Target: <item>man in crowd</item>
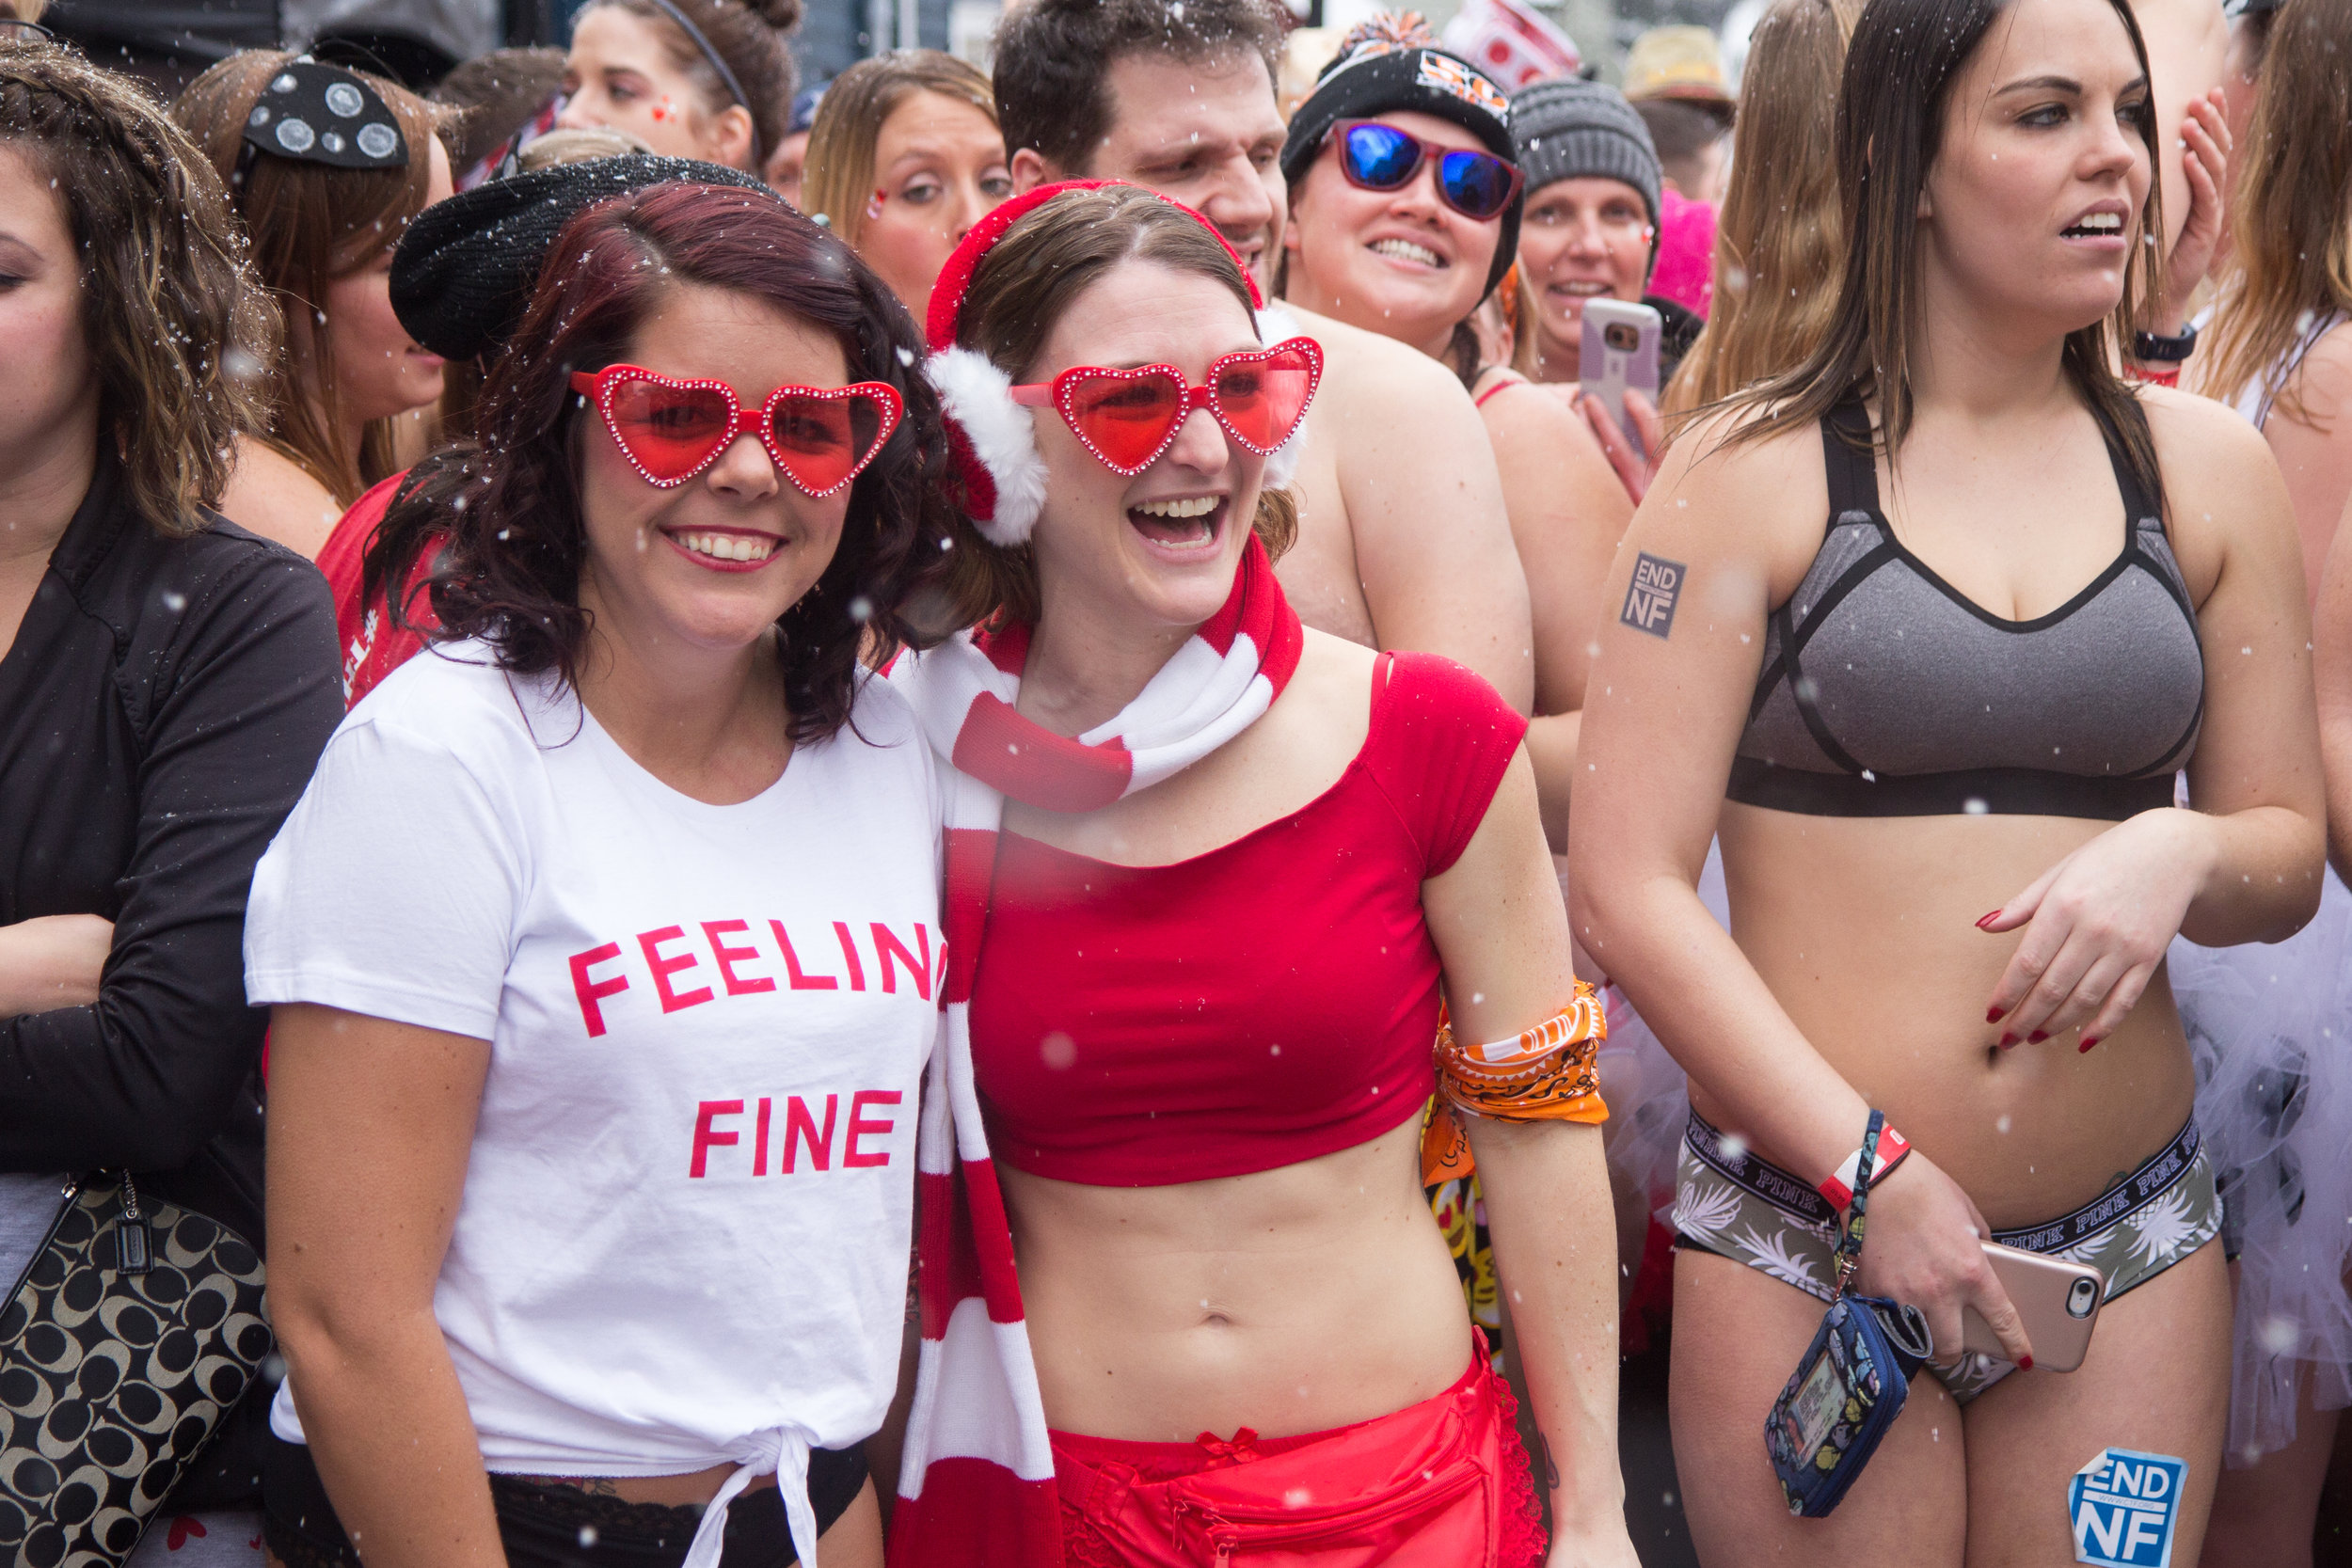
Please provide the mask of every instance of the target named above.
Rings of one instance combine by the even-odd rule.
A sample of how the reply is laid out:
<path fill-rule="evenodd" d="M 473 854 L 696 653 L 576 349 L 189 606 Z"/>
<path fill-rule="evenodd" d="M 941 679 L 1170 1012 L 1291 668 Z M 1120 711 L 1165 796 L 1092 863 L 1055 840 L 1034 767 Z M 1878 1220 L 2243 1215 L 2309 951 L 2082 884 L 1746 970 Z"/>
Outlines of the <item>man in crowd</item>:
<path fill-rule="evenodd" d="M 1295 490 L 1300 501 L 1300 540 L 1278 567 L 1282 585 L 1306 624 L 1369 646 L 1438 652 L 1474 669 L 1523 712 L 1534 701 L 1528 591 L 1508 528 L 1498 467 L 1479 416 L 1457 377 L 1413 348 L 1286 305 L 1281 307 L 1326 352 L 1326 373 L 1309 418 Z M 1288 198 L 1278 160 L 1286 134 L 1274 95 L 1281 8 L 1270 0 L 1190 0 L 1179 9 L 1156 0 L 1041 0 L 1009 12 L 996 37 L 994 87 L 1017 189 L 1068 178 L 1115 178 L 1142 184 L 1200 210 L 1236 247 L 1266 298 L 1273 300 Z"/>

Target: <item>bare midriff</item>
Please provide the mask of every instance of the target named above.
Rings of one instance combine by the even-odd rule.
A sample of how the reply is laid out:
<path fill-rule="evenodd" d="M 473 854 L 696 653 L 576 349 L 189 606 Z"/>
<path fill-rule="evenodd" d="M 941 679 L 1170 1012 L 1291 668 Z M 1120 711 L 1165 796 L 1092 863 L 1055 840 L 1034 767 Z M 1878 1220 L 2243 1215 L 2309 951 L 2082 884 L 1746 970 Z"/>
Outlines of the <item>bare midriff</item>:
<path fill-rule="evenodd" d="M 680 1506 L 707 1504 L 718 1492 L 737 1467 L 730 1465 L 690 1473 L 647 1477 L 614 1477 L 520 1475 L 514 1479 L 543 1487 L 566 1487 L 631 1503 Z M 748 1490 L 772 1489 L 777 1482 L 772 1473 L 753 1478 Z"/>
<path fill-rule="evenodd" d="M 1470 1328 L 1455 1271 L 1418 1181 L 1419 1117 L 1360 1146 L 1270 1171 L 1147 1189 L 1089 1186 L 1026 1175 L 999 1163 L 1048 1422 L 1057 1430 L 1132 1441 L 1189 1442 L 1205 1430 L 1226 1438 L 1245 1425 L 1268 1437 L 1315 1433 L 1380 1417 L 1442 1393 L 1461 1377 L 1470 1356 Z"/>
<path fill-rule="evenodd" d="M 2020 1227 L 2061 1216 L 2100 1195 L 2170 1140 L 2190 1114 L 2195 1080 L 2184 1033 L 2161 966 L 2136 1008 L 2088 1054 L 2078 1052 L 2078 1030 L 2001 1051 L 2002 1024 L 1986 1022 L 1987 1005 L 2023 934 L 1987 935 L 1974 922 L 2016 895 L 2059 860 L 2112 825 L 2099 820 L 2016 816 L 1859 818 L 1802 816 L 1726 802 L 1719 821 L 1735 940 L 1799 1029 L 1830 1064 L 1963 1188 L 1994 1228 Z M 1718 1126 L 1737 1127 L 1738 1116 L 1693 1084 L 1692 1104 Z"/>

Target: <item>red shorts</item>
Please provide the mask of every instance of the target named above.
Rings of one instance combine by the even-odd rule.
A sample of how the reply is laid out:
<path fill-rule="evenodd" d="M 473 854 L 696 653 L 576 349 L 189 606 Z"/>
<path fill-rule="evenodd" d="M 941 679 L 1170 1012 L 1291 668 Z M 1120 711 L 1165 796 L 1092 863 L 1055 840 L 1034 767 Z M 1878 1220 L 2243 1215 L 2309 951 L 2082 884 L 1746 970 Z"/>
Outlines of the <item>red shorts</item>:
<path fill-rule="evenodd" d="M 1196 1568 L 1238 1562 L 1258 1568 L 1538 1568 L 1546 1549 L 1528 1460 L 1516 1431 L 1516 1401 L 1482 1354 L 1447 1392 L 1388 1416 L 1329 1432 L 1263 1440 L 1245 1427 L 1227 1442 L 1205 1433 L 1192 1444 L 1157 1444 L 1052 1433 L 1068 1562 L 1074 1568 Z"/>

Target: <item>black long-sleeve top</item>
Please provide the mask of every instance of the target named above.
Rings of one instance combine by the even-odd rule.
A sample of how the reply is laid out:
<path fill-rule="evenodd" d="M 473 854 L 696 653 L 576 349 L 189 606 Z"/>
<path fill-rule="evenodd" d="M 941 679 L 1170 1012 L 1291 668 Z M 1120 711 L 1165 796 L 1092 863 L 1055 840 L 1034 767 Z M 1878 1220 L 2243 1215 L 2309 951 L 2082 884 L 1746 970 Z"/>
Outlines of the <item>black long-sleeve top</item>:
<path fill-rule="evenodd" d="M 190 538 L 164 538 L 132 508 L 117 460 L 103 448 L 96 473 L 0 666 L 0 926 L 47 914 L 96 914 L 115 924 L 97 1004 L 0 1019 L 0 1170 L 42 1172 L 129 1167 L 146 1192 L 192 1207 L 262 1244 L 262 1135 L 259 1054 L 267 1017 L 246 1004 L 241 952 L 251 872 L 303 789 L 342 710 L 331 596 L 317 570 L 296 554 L 217 518 Z"/>

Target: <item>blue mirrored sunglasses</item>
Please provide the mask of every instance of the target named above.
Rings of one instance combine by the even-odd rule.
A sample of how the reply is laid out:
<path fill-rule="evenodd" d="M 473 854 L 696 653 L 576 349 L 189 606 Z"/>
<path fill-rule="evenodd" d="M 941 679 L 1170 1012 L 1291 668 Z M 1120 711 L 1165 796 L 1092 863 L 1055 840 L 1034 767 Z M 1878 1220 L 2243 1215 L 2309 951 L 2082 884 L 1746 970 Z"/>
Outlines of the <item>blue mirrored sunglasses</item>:
<path fill-rule="evenodd" d="M 1518 196 L 1524 177 L 1515 165 L 1486 150 L 1435 148 L 1399 127 L 1375 120 L 1339 120 L 1331 133 L 1339 141 L 1339 164 L 1344 178 L 1359 189 L 1394 191 L 1407 184 L 1434 153 L 1436 160 L 1436 188 L 1441 200 L 1465 216 L 1481 221 L 1497 219 Z"/>

